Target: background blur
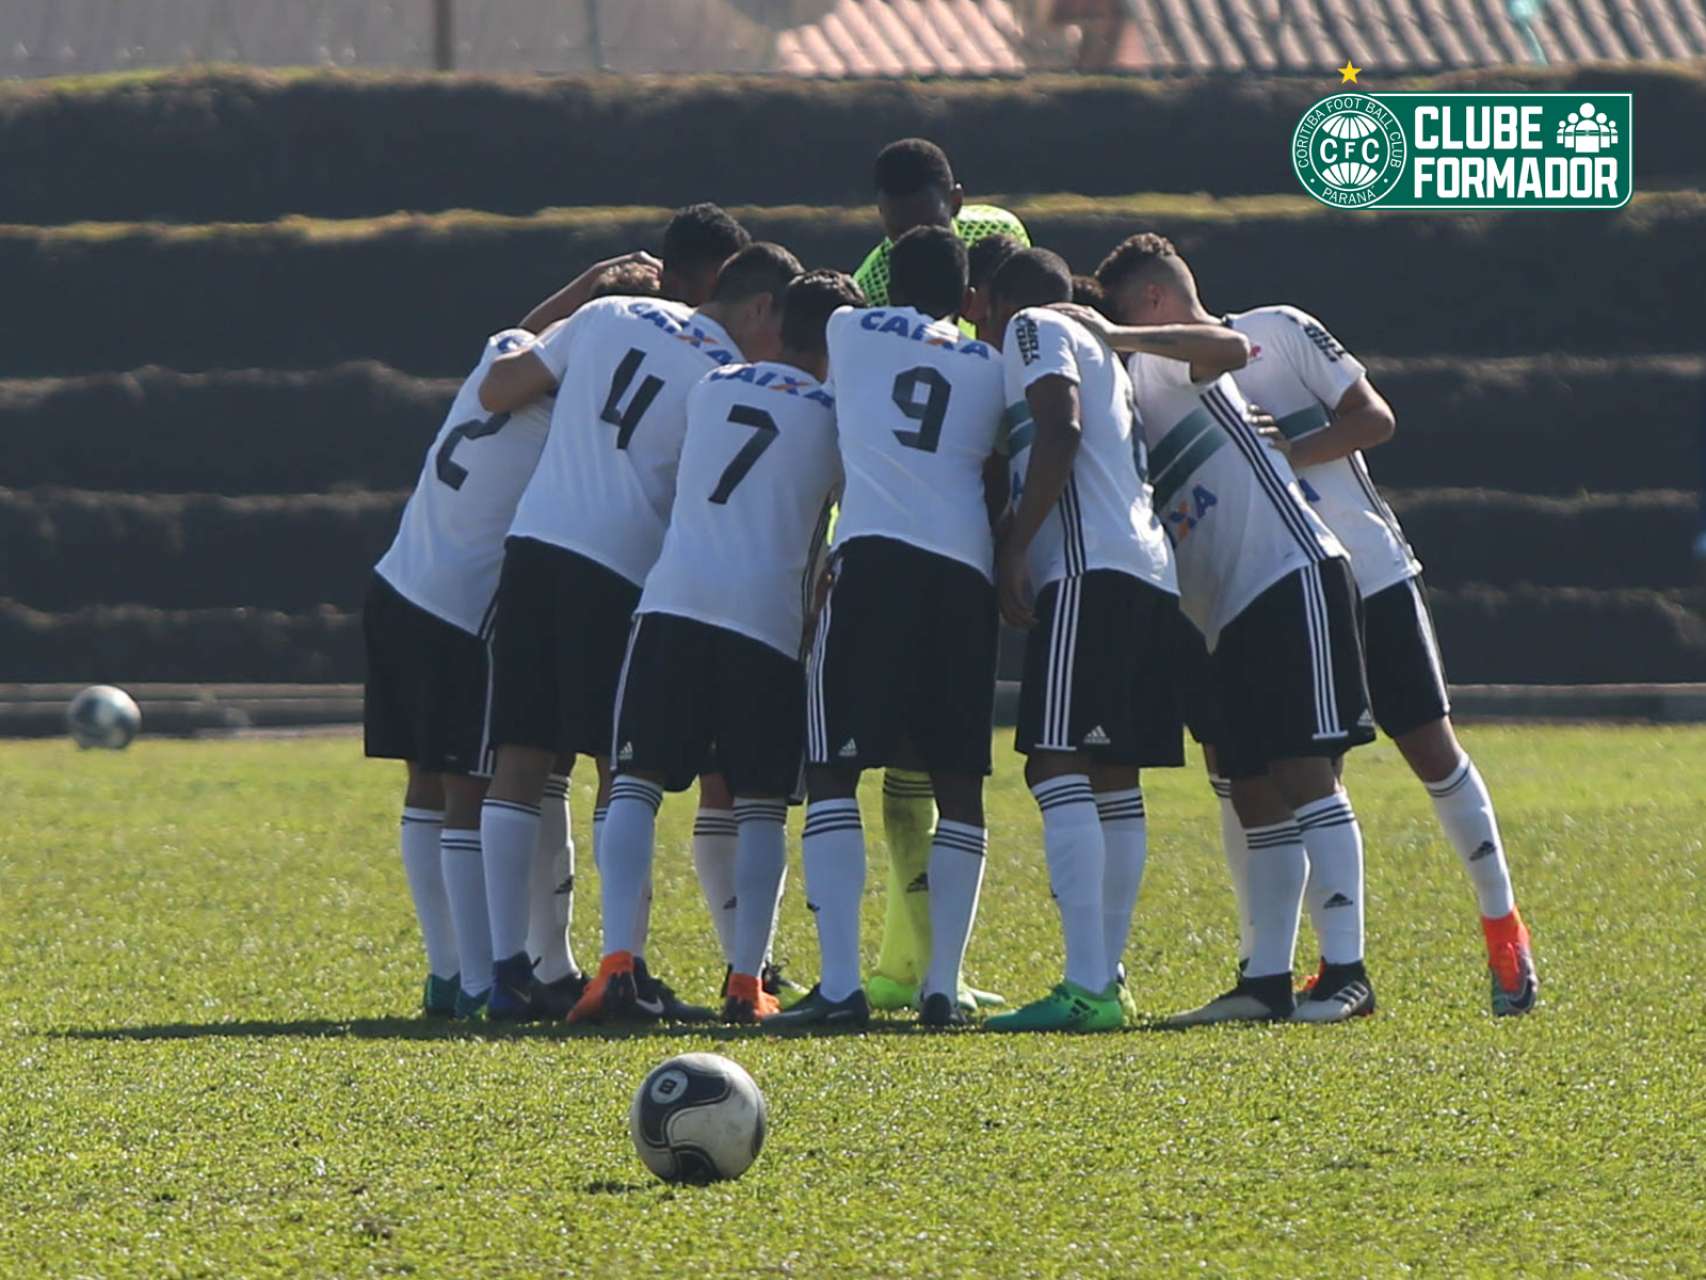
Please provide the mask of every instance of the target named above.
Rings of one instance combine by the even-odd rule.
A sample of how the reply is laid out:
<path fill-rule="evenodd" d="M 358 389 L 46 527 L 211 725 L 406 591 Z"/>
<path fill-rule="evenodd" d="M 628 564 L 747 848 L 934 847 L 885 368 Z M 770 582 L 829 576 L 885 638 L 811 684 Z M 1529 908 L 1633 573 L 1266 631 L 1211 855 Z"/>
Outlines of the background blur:
<path fill-rule="evenodd" d="M 715 199 L 813 265 L 854 266 L 880 233 L 870 206 L 869 163 L 886 140 L 921 133 L 945 145 L 971 197 L 1005 203 L 1082 271 L 1130 231 L 1162 230 L 1192 258 L 1212 309 L 1288 301 L 1315 312 L 1364 359 L 1398 413 L 1399 437 L 1370 460 L 1426 563 L 1450 674 L 1458 682 L 1706 681 L 1706 602 L 1692 560 L 1706 413 L 1706 6 L 1698 0 L 303 0 L 8 0 L 0 9 L 0 485 L 0 681 L 359 681 L 361 596 L 451 394 L 484 340 L 594 258 L 657 243 L 669 206 Z M 1637 196 L 1623 211 L 1454 216 L 1330 213 L 1299 194 L 1286 153 L 1292 126 L 1349 57 L 1375 92 L 1428 76 L 1442 87 L 1635 93 Z"/>

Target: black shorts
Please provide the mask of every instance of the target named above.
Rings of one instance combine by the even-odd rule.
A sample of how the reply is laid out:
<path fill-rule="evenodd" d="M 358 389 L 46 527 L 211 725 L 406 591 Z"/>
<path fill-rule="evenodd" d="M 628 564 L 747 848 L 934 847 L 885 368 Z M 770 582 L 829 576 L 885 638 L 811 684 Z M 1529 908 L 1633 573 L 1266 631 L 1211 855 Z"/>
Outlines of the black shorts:
<path fill-rule="evenodd" d="M 614 762 L 617 771 L 662 774 L 666 791 L 683 791 L 702 773 L 721 772 L 735 797 L 789 797 L 799 781 L 804 737 L 805 689 L 802 663 L 759 641 L 734 631 L 666 613 L 643 613 L 634 619 L 618 696 Z"/>
<path fill-rule="evenodd" d="M 508 538 L 497 597 L 492 732 L 494 744 L 537 748 L 563 754 L 609 756 L 617 689 L 632 615 L 641 589 L 617 573 L 577 553 L 523 536 Z"/>
<path fill-rule="evenodd" d="M 1412 577 L 1364 598 L 1364 644 L 1368 684 L 1375 721 L 1385 733 L 1395 738 L 1450 714 L 1449 696 L 1425 587 L 1419 577 Z"/>
<path fill-rule="evenodd" d="M 370 757 L 406 760 L 429 772 L 474 775 L 489 775 L 488 707 L 490 662 L 487 639 L 471 634 L 408 601 L 375 572 L 364 604 L 363 623 L 367 665 L 364 707 L 365 754 Z"/>
<path fill-rule="evenodd" d="M 1175 688 L 1179 712 L 1194 741 L 1206 747 L 1213 747 L 1225 738 L 1225 724 L 1214 660 L 1199 629 L 1180 611 L 1176 616 L 1172 660 L 1176 679 Z"/>
<path fill-rule="evenodd" d="M 1224 724 L 1224 741 L 1215 743 L 1222 773 L 1231 779 L 1262 774 L 1274 759 L 1335 756 L 1375 738 L 1363 664 L 1359 618 L 1360 600 L 1347 561 L 1336 558 L 1292 572 L 1267 589 L 1221 631 L 1213 656 Z"/>
<path fill-rule="evenodd" d="M 1027 634 L 1014 749 L 1025 755 L 1047 751 L 1082 753 L 1102 763 L 1140 767 L 1176 767 L 1183 763 L 1182 728 L 1172 664 L 1178 599 L 1124 572 L 1097 570 L 1049 584 L 1036 598 L 1036 625 Z"/>
<path fill-rule="evenodd" d="M 808 671 L 807 698 L 807 756 L 809 763 L 866 768 L 917 762 L 932 772 L 984 775 L 990 771 L 997 637 L 996 597 L 992 584 L 971 566 L 893 539 L 872 536 L 853 539 L 838 550 L 832 568 L 832 586 L 819 618 Z"/>

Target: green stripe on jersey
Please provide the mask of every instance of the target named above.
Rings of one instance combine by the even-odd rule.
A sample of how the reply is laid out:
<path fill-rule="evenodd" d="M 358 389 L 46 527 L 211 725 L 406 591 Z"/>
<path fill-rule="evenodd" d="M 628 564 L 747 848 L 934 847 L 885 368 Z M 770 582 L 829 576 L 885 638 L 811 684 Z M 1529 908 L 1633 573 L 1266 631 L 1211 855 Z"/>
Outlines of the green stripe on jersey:
<path fill-rule="evenodd" d="M 1277 419 L 1279 428 L 1287 440 L 1295 440 L 1328 426 L 1329 416 L 1326 410 L 1319 405 L 1314 405 L 1284 416 Z"/>
<path fill-rule="evenodd" d="M 1202 424 L 1202 430 L 1184 433 L 1180 446 L 1168 453 L 1166 469 L 1155 469 L 1152 455 L 1152 483 L 1154 495 L 1154 506 L 1157 511 L 1165 510 L 1194 473 L 1211 457 L 1229 442 L 1229 437 L 1220 426 L 1211 420 Z M 1161 442 L 1163 448 L 1180 438 L 1184 423 Z"/>
<path fill-rule="evenodd" d="M 1149 451 L 1149 468 L 1151 476 L 1158 476 L 1167 471 L 1174 459 L 1206 429 L 1217 425 L 1205 407 L 1199 406 L 1180 420 L 1170 432 Z"/>

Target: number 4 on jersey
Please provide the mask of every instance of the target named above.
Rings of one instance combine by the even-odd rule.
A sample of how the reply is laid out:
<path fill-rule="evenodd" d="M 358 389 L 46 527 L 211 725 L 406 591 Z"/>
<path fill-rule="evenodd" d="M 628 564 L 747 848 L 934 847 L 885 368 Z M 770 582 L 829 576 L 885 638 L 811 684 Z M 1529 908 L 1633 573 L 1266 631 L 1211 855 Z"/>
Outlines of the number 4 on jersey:
<path fill-rule="evenodd" d="M 620 407 L 623 396 L 627 393 L 644 358 L 644 352 L 635 347 L 627 353 L 614 372 L 608 395 L 600 416 L 601 420 L 618 428 L 617 448 L 625 450 L 639 422 L 664 386 L 663 381 L 649 374 L 643 379 L 625 408 Z"/>

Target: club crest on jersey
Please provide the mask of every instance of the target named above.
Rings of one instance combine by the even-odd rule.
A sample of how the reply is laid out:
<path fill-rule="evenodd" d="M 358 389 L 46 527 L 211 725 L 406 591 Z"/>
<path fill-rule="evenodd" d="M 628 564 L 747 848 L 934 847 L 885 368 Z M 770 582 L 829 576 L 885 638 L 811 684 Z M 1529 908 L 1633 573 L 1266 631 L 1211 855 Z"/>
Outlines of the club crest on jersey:
<path fill-rule="evenodd" d="M 911 321 L 905 316 L 890 313 L 880 308 L 867 310 L 860 317 L 860 326 L 867 331 L 897 335 L 926 345 L 988 360 L 992 355 L 986 344 L 975 340 L 962 340 L 931 331 L 930 324 Z"/>

